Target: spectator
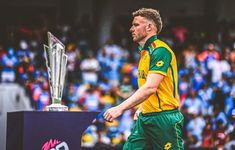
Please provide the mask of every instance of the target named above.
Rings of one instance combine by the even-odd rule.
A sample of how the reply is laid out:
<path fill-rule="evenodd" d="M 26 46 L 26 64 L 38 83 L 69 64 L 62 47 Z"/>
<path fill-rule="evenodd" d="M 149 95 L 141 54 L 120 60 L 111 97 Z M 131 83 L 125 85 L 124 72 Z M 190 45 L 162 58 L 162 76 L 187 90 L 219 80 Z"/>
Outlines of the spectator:
<path fill-rule="evenodd" d="M 3 55 L 1 61 L 2 66 L 1 81 L 4 82 L 13 82 L 15 81 L 16 71 L 16 65 L 18 64 L 18 60 L 16 56 L 15 55 L 14 50 L 13 48 L 9 48 L 6 55 Z"/>
<path fill-rule="evenodd" d="M 189 69 L 195 69 L 197 65 L 197 57 L 196 59 L 197 53 L 194 46 L 193 45 L 189 45 L 187 48 L 182 51 L 183 59 L 185 59 L 184 64 L 185 62 L 185 67 Z"/>
<path fill-rule="evenodd" d="M 217 129 L 215 131 L 214 135 L 214 139 L 215 147 L 218 149 L 223 149 L 226 142 L 227 142 L 228 136 L 225 131 L 225 129 L 223 125 L 223 121 L 221 120 L 217 120 L 216 125 L 217 125 Z"/>
<path fill-rule="evenodd" d="M 198 91 L 198 95 L 199 97 L 202 101 L 204 105 L 203 114 L 204 115 L 211 115 L 213 110 L 211 109 L 213 108 L 212 105 L 213 89 L 211 87 L 210 88 L 206 82 L 205 84 L 203 84 L 202 88 Z"/>
<path fill-rule="evenodd" d="M 201 147 L 206 149 L 211 148 L 215 147 L 214 146 L 213 132 L 211 123 L 207 123 L 203 130 L 202 135 L 202 145 Z"/>
<path fill-rule="evenodd" d="M 67 67 L 68 73 L 67 71 L 68 77 L 68 82 L 73 82 L 74 79 L 75 81 L 76 76 L 80 75 L 79 74 L 75 72 L 78 72 L 74 70 L 77 69 L 76 66 L 77 65 L 80 58 L 80 53 L 78 49 L 76 47 L 74 43 L 70 43 L 67 45 L 67 49 L 66 54 L 68 56 L 67 59 L 68 57 Z"/>
<path fill-rule="evenodd" d="M 70 108 L 78 107 L 79 96 L 78 96 L 76 92 L 76 88 L 74 84 L 69 84 L 68 91 L 66 92 L 64 97 L 66 102 L 66 105 Z"/>
<path fill-rule="evenodd" d="M 196 109 L 192 107 L 193 108 L 190 108 L 188 112 L 191 116 L 192 119 L 189 122 L 186 126 L 187 131 L 188 131 L 187 135 L 191 135 L 195 137 L 197 142 L 195 145 L 195 147 L 200 147 L 202 143 L 202 134 L 203 130 L 206 125 L 206 123 L 204 119 L 204 118 L 197 114 L 197 113 Z"/>
<path fill-rule="evenodd" d="M 196 91 L 192 90 L 191 90 L 190 94 L 186 99 L 183 105 L 183 107 L 185 107 L 187 109 L 188 113 L 193 110 L 193 111 L 196 115 L 200 115 L 203 111 L 205 108 L 203 107 L 205 107 L 203 103 L 197 96 Z"/>
<path fill-rule="evenodd" d="M 229 142 L 226 143 L 224 147 L 224 150 L 231 150 L 235 149 L 235 131 L 234 131 L 229 135 L 228 139 L 229 137 Z"/>
<path fill-rule="evenodd" d="M 83 101 L 84 110 L 92 111 L 96 111 L 100 110 L 99 105 L 100 94 L 96 91 L 95 87 L 91 85 L 90 88 L 88 88 L 86 93 L 85 94 L 80 100 L 81 101 Z"/>
<path fill-rule="evenodd" d="M 98 62 L 94 56 L 93 52 L 89 51 L 88 53 L 88 57 L 83 60 L 82 61 L 80 67 L 80 68 L 82 72 L 82 79 L 83 83 L 88 84 L 86 83 L 91 84 L 97 84 L 98 78 L 98 72 L 100 68 L 99 62 Z"/>

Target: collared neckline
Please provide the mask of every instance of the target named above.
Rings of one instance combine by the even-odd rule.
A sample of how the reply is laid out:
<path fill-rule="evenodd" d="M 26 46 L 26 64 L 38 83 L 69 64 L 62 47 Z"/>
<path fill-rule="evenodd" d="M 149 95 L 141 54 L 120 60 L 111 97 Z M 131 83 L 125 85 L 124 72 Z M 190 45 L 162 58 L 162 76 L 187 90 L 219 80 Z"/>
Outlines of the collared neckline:
<path fill-rule="evenodd" d="M 145 43 L 143 48 L 140 46 L 138 46 L 138 51 L 141 52 L 143 50 L 148 50 L 148 48 L 151 44 L 153 42 L 156 40 L 157 40 L 157 35 L 154 35 L 150 37 Z"/>

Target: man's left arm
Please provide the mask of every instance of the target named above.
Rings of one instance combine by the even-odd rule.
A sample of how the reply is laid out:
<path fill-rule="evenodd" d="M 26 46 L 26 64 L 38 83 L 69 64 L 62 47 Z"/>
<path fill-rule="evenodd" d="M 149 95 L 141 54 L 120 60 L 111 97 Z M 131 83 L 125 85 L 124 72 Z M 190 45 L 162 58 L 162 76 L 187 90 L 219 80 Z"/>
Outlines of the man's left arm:
<path fill-rule="evenodd" d="M 111 108 L 107 110 L 104 114 L 104 119 L 107 121 L 111 122 L 122 114 L 124 111 L 134 107 L 141 103 L 145 100 L 150 96 L 155 93 L 161 81 L 163 80 L 164 76 L 165 75 L 154 73 L 150 73 L 152 74 L 148 74 L 147 79 L 144 85 L 139 88 L 135 93 L 126 100 L 119 105 Z"/>

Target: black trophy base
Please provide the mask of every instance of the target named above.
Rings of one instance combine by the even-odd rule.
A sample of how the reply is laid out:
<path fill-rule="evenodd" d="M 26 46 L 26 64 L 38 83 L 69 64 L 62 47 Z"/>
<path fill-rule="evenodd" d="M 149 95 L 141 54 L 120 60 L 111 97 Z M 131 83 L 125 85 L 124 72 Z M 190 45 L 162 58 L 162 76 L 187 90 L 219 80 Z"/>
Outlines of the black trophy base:
<path fill-rule="evenodd" d="M 31 111 L 22 111 L 20 112 L 13 112 L 7 113 L 7 141 L 6 150 L 43 150 L 58 149 L 69 150 L 67 149 L 76 150 L 81 150 L 81 138 L 83 133 L 87 127 L 91 124 L 93 119 L 95 119 L 99 112 L 51 112 L 47 111 L 43 112 Z"/>

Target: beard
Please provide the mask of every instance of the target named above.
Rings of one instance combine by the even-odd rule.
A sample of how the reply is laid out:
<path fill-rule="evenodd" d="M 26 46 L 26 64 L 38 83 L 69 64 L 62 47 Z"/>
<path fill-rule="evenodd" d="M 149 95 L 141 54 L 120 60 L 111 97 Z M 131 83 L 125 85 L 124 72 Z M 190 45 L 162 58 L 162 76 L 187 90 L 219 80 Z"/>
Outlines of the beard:
<path fill-rule="evenodd" d="M 133 41 L 137 43 L 138 43 L 144 39 L 146 38 L 147 34 L 145 34 L 145 31 L 144 33 L 133 36 Z"/>

